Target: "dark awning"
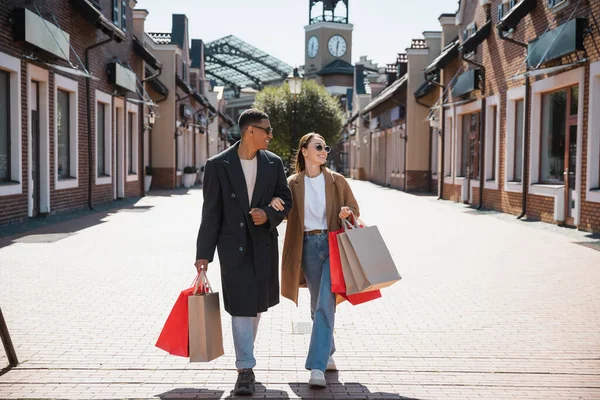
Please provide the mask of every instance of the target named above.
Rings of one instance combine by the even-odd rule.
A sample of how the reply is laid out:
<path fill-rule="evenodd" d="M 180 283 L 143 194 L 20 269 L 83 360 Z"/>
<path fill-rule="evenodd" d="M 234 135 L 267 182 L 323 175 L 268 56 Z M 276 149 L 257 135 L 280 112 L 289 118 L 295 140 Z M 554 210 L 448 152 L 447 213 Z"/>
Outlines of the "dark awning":
<path fill-rule="evenodd" d="M 114 38 L 117 42 L 121 42 L 127 40 L 126 34 L 106 18 L 98 8 L 89 0 L 69 0 L 75 10 L 81 15 L 90 23 L 94 25 L 104 33 L 110 36 L 114 34 Z"/>
<path fill-rule="evenodd" d="M 182 89 L 186 94 L 191 95 L 194 93 L 194 89 L 178 75 L 176 75 L 176 85 Z"/>
<path fill-rule="evenodd" d="M 436 86 L 435 84 L 429 81 L 425 81 L 414 93 L 416 99 L 419 99 L 431 93 Z"/>
<path fill-rule="evenodd" d="M 151 88 L 156 92 L 164 96 L 167 96 L 169 92 L 168 88 L 159 79 L 158 77 L 153 77 L 155 78 L 152 78 L 147 81 Z M 145 72 L 146 77 L 152 76 L 153 75 L 150 70 L 146 69 Z"/>
<path fill-rule="evenodd" d="M 471 36 L 463 42 L 461 47 L 463 54 L 468 54 L 476 50 L 477 47 L 490 35 L 491 31 L 491 20 L 487 22 Z"/>
<path fill-rule="evenodd" d="M 134 52 L 148 64 L 154 69 L 158 69 L 162 67 L 162 64 L 158 60 L 143 44 L 138 38 L 134 36 L 133 40 L 133 44 Z"/>
<path fill-rule="evenodd" d="M 235 122 L 227 113 L 220 111 L 218 111 L 219 116 L 230 126 L 228 127 L 232 127 L 236 124 Z"/>
<path fill-rule="evenodd" d="M 528 67 L 536 68 L 546 62 L 554 60 L 570 54 L 576 51 L 581 51 L 585 50 L 584 43 L 584 33 L 588 21 L 584 18 L 575 18 L 553 29 L 546 32 L 532 41 L 528 43 L 528 48 L 527 63 Z"/>
<path fill-rule="evenodd" d="M 452 89 L 452 96 L 456 97 L 460 97 L 466 95 L 479 88 L 480 84 L 481 69 L 472 69 L 460 75 L 457 79 Z"/>
<path fill-rule="evenodd" d="M 406 74 L 404 76 L 397 80 L 379 94 L 363 109 L 362 114 L 368 113 L 386 101 L 390 99 L 401 89 L 405 87 L 408 79 Z"/>
<path fill-rule="evenodd" d="M 452 42 L 447 45 L 440 54 L 430 65 L 426 67 L 424 71 L 426 74 L 430 74 L 438 70 L 443 69 L 453 60 L 458 57 L 459 54 L 458 49 L 460 44 L 458 38 Z"/>
<path fill-rule="evenodd" d="M 499 21 L 497 26 L 503 31 L 508 31 L 515 28 L 524 17 L 531 11 L 536 8 L 537 0 L 522 0 L 518 3 Z M 504 5 L 500 4 L 499 7 Z"/>

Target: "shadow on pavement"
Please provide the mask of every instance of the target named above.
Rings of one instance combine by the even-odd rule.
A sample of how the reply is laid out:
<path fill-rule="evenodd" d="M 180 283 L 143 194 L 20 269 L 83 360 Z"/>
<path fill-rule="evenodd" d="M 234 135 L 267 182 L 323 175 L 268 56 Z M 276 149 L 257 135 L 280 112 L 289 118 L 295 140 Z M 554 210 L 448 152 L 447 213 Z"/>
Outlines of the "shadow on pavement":
<path fill-rule="evenodd" d="M 225 392 L 220 390 L 215 390 L 192 388 L 181 388 L 179 389 L 174 389 L 168 392 L 157 395 L 161 400 L 188 399 L 192 399 L 196 398 L 203 399 L 220 399 Z"/>
<path fill-rule="evenodd" d="M 289 399 L 289 395 L 285 391 L 275 390 L 270 390 L 265 386 L 261 383 L 257 382 L 255 384 L 255 391 L 254 395 L 250 396 L 240 396 L 230 395 L 224 398 L 227 399 L 249 399 L 258 398 L 263 399 L 267 398 L 272 399 Z"/>
<path fill-rule="evenodd" d="M 12 226 L 3 227 L 0 233 L 0 249 L 15 243 L 53 243 L 68 237 L 80 231 L 107 222 L 103 219 L 111 215 L 124 212 L 145 212 L 150 210 L 153 206 L 134 206 L 133 201 L 129 201 L 122 206 L 112 207 L 107 209 L 90 211 L 89 209 L 64 214 L 60 214 L 37 218 L 23 223 Z"/>
<path fill-rule="evenodd" d="M 339 372 L 326 372 L 325 376 L 327 381 L 327 388 L 310 388 L 307 383 L 289 383 L 291 390 L 301 399 L 379 399 L 420 400 L 415 398 L 405 397 L 394 393 L 378 392 L 372 393 L 366 385 L 354 382 L 343 383 L 339 381 Z"/>

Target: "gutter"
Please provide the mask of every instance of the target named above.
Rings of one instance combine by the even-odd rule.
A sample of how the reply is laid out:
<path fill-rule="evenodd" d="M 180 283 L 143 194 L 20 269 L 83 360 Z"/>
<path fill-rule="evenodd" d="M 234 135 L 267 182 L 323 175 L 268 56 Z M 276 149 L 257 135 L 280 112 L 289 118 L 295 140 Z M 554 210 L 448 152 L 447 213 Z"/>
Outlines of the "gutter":
<path fill-rule="evenodd" d="M 523 145 L 522 166 L 522 177 L 521 181 L 522 187 L 522 208 L 521 212 L 517 217 L 517 219 L 521 219 L 526 215 L 529 174 L 529 170 L 527 167 L 529 163 L 530 124 L 529 116 L 530 110 L 531 81 L 529 76 L 525 76 L 524 117 Z M 524 43 L 505 36 L 502 34 L 502 30 L 499 25 L 497 28 L 499 38 L 527 49 L 528 45 Z"/>
<path fill-rule="evenodd" d="M 86 100 L 88 132 L 88 175 L 89 179 L 88 186 L 88 206 L 90 210 L 94 210 L 93 199 L 93 183 L 94 171 L 95 171 L 92 159 L 93 154 L 92 143 L 92 132 L 91 109 L 91 77 L 86 77 Z M 89 55 L 90 51 L 106 44 L 114 40 L 114 30 L 109 38 L 85 48 L 85 66 L 87 71 L 90 71 L 89 62 Z"/>

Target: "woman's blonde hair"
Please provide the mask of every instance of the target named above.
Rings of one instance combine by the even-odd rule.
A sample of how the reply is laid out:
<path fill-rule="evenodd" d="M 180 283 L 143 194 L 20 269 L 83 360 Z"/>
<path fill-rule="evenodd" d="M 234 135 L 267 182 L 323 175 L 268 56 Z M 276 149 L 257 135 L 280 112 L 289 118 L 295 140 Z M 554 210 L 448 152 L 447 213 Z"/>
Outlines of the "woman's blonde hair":
<path fill-rule="evenodd" d="M 325 139 L 319 134 L 315 132 L 311 132 L 304 135 L 299 141 L 298 147 L 296 151 L 295 160 L 294 165 L 296 173 L 300 173 L 304 171 L 306 167 L 304 156 L 302 152 L 302 148 L 307 148 L 308 144 L 310 143 L 312 139 L 316 137 L 322 139 L 325 143 Z"/>

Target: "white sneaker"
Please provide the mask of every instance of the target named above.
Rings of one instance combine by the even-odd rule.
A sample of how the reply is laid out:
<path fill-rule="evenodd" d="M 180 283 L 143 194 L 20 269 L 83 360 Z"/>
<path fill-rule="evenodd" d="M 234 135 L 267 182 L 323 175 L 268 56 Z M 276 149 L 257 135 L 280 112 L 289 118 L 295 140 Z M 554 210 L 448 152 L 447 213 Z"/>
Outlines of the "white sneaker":
<path fill-rule="evenodd" d="M 324 374 L 324 372 L 320 370 L 314 369 L 312 370 L 311 371 L 311 376 L 308 382 L 308 386 L 326 387 L 326 382 Z"/>
<path fill-rule="evenodd" d="M 336 371 L 337 369 L 334 359 L 330 356 L 328 360 L 327 366 L 326 369 L 328 371 Z"/>

